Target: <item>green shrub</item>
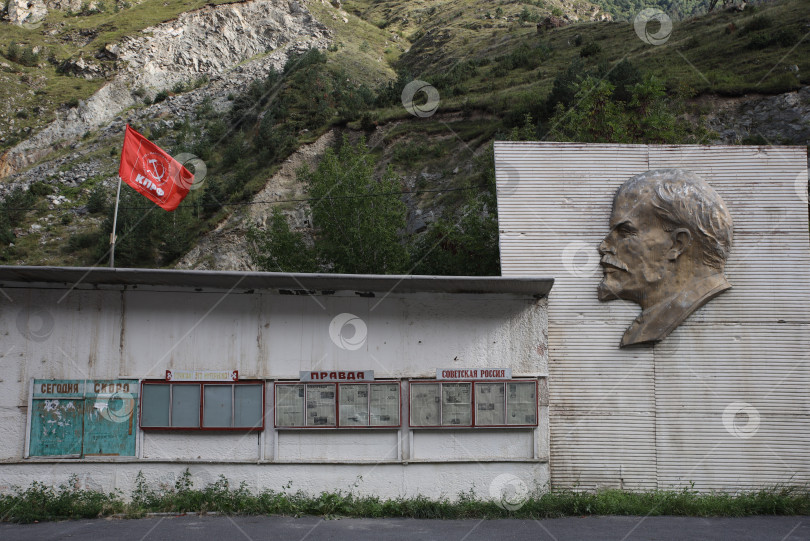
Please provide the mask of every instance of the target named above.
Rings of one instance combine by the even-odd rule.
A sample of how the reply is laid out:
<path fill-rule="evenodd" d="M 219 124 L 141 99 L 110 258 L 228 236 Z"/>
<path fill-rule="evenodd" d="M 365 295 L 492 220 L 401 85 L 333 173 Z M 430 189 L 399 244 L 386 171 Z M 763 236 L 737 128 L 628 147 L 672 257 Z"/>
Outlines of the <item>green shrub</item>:
<path fill-rule="evenodd" d="M 747 45 L 748 48 L 758 50 L 766 48 L 770 46 L 777 45 L 783 47 L 787 47 L 795 45 L 799 42 L 799 35 L 795 30 L 788 28 L 782 28 L 772 32 L 761 31 L 752 34 Z"/>
<path fill-rule="evenodd" d="M 745 25 L 739 35 L 744 35 L 749 33 L 758 31 L 763 30 L 769 28 L 773 25 L 773 20 L 769 17 L 765 15 L 759 15 L 761 16 L 754 17 Z"/>
<path fill-rule="evenodd" d="M 627 102 L 631 99 L 633 89 L 636 84 L 641 83 L 643 78 L 641 72 L 629 59 L 625 58 L 611 69 L 605 64 L 599 67 L 598 75 L 606 78 L 614 87 L 613 97 L 618 100 Z"/>
<path fill-rule="evenodd" d="M 89 195 L 87 203 L 88 212 L 93 214 L 102 212 L 106 209 L 107 203 L 107 194 L 102 182 L 98 182 L 92 189 Z"/>
<path fill-rule="evenodd" d="M 542 43 L 534 47 L 524 42 L 518 46 L 509 53 L 500 57 L 496 60 L 498 64 L 507 70 L 512 70 L 520 68 L 531 70 L 537 67 L 551 55 L 552 49 L 548 44 Z"/>
<path fill-rule="evenodd" d="M 599 54 L 601 51 L 601 47 L 597 42 L 591 42 L 583 46 L 583 47 L 580 51 L 580 56 L 584 58 Z"/>
<path fill-rule="evenodd" d="M 557 75 L 554 80 L 551 91 L 545 101 L 544 106 L 544 116 L 548 117 L 552 115 L 556 109 L 557 105 L 560 104 L 565 108 L 569 107 L 573 103 L 575 95 L 578 89 L 578 85 L 590 72 L 585 68 L 584 61 L 577 57 L 574 57 L 568 67 Z"/>
<path fill-rule="evenodd" d="M 800 37 L 798 33 L 793 28 L 781 28 L 774 33 L 773 38 L 774 43 L 775 43 L 782 47 L 790 47 L 799 43 Z"/>
<path fill-rule="evenodd" d="M 99 231 L 91 231 L 93 232 L 79 233 L 70 235 L 67 246 L 64 251 L 70 253 L 91 248 L 97 245 L 101 236 Z"/>
<path fill-rule="evenodd" d="M 42 197 L 53 194 L 55 188 L 41 181 L 33 182 L 29 187 L 29 192 L 35 196 Z"/>
<path fill-rule="evenodd" d="M 33 46 L 25 47 L 21 47 L 18 43 L 10 43 L 6 52 L 6 58 L 13 62 L 29 67 L 35 66 L 39 63 L 40 57 L 39 53 L 34 51 Z"/>
<path fill-rule="evenodd" d="M 318 270 L 314 250 L 306 242 L 303 235 L 291 230 L 284 215 L 275 207 L 268 221 L 267 228 L 262 230 L 252 227 L 247 231 L 248 252 L 251 259 L 256 266 L 263 270 L 275 272 L 314 272 Z"/>
<path fill-rule="evenodd" d="M 701 44 L 700 40 L 695 36 L 692 36 L 684 45 L 685 50 L 686 49 L 693 49 L 699 47 Z"/>
<path fill-rule="evenodd" d="M 9 44 L 6 54 L 6 58 L 16 63 L 19 59 L 21 54 L 21 49 L 17 43 L 13 42 Z"/>
<path fill-rule="evenodd" d="M 309 67 L 313 65 L 326 63 L 326 54 L 321 52 L 315 48 L 311 48 L 297 56 L 290 55 L 284 66 L 283 71 L 286 74 Z"/>
<path fill-rule="evenodd" d="M 797 77 L 792 73 L 786 72 L 775 76 L 771 77 L 762 83 L 758 88 L 762 93 L 779 94 L 789 92 L 799 89 L 801 85 Z"/>

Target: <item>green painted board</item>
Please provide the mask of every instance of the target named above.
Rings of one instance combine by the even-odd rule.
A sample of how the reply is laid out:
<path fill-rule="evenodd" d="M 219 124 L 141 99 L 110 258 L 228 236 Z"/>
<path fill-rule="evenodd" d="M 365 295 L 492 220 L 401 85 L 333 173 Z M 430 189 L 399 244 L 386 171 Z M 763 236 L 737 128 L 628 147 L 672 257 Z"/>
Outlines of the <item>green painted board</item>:
<path fill-rule="evenodd" d="M 138 380 L 34 380 L 29 456 L 68 456 L 73 457 L 96 456 L 135 456 Z"/>
<path fill-rule="evenodd" d="M 82 452 L 83 420 L 84 399 L 43 399 L 33 401 L 33 407 L 31 423 L 31 438 L 29 448 L 29 456 L 80 456 Z"/>
<path fill-rule="evenodd" d="M 135 427 L 137 415 L 137 400 L 132 397 L 122 397 L 116 394 L 109 398 L 99 397 L 85 399 L 84 420 L 83 456 L 135 456 Z"/>

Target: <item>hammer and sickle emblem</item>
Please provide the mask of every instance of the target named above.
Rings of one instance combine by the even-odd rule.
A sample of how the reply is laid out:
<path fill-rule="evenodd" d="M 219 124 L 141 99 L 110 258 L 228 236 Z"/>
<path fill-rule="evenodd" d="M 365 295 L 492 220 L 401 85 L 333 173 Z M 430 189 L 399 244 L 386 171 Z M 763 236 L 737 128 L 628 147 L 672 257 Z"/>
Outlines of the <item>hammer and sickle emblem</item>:
<path fill-rule="evenodd" d="M 162 182 L 162 179 L 166 172 L 164 167 L 162 163 L 157 159 L 153 158 L 146 161 L 150 164 L 150 171 L 155 178 L 156 182 Z M 160 172 L 158 174 L 158 167 Z"/>

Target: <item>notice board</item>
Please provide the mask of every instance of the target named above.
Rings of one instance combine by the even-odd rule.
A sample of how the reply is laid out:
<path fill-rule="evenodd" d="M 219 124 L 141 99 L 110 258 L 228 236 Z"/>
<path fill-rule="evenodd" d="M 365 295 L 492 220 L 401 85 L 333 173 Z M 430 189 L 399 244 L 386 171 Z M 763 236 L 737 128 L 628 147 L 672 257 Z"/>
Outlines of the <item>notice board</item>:
<path fill-rule="evenodd" d="M 134 456 L 135 452 L 138 384 L 137 380 L 34 380 L 30 414 L 28 456 L 34 457 L 41 456 L 79 458 L 93 456 Z"/>

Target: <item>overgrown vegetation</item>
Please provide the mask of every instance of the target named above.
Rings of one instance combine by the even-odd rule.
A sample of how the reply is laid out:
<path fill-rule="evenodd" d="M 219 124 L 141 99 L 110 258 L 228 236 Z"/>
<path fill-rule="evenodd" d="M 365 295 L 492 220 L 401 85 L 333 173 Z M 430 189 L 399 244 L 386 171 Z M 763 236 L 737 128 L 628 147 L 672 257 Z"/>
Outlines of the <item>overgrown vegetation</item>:
<path fill-rule="evenodd" d="M 500 270 L 498 262 L 497 221 L 492 195 L 475 195 L 477 191 L 472 186 L 465 202 L 456 214 L 444 217 L 431 225 L 424 235 L 405 235 L 406 208 L 401 199 L 402 182 L 389 166 L 381 178 L 374 178 L 374 162 L 364 139 L 353 145 L 345 136 L 337 150 L 329 149 L 315 171 L 301 170 L 298 177 L 308 188 L 315 230 L 314 245 L 310 247 L 301 233 L 292 231 L 284 216 L 276 210 L 271 217 L 269 226 L 263 230 L 252 228 L 249 232 L 250 254 L 254 264 L 265 271 L 303 272 L 322 271 L 363 274 L 397 274 L 402 273 L 464 275 L 496 275 Z M 494 176 L 494 168 L 484 172 Z"/>
<path fill-rule="evenodd" d="M 21 224 L 26 213 L 26 209 L 31 205 L 35 198 L 30 190 L 24 190 L 17 188 L 7 194 L 4 199 L 0 202 L 0 245 L 7 246 L 14 242 L 15 237 L 13 229 Z"/>
<path fill-rule="evenodd" d="M 700 130 L 694 128 L 678 116 L 678 104 L 667 97 L 662 82 L 653 76 L 644 77 L 644 81 L 620 92 L 607 80 L 589 76 L 574 85 L 574 105 L 568 109 L 558 102 L 554 115 L 549 122 L 550 126 L 549 139 L 561 141 L 626 143 L 652 143 L 656 144 L 700 142 Z M 622 92 L 629 92 L 629 99 L 621 99 Z"/>
<path fill-rule="evenodd" d="M 780 487 L 736 494 L 720 493 L 702 493 L 689 489 L 674 491 L 629 492 L 617 490 L 590 492 L 555 491 L 534 493 L 521 505 L 500 506 L 498 502 L 479 499 L 470 493 L 460 494 L 456 499 L 419 497 L 390 499 L 356 495 L 351 492 L 324 492 L 316 496 L 290 491 L 291 483 L 274 490 L 251 491 L 244 482 L 235 487 L 223 476 L 202 488 L 194 488 L 191 473 L 186 469 L 172 485 L 148 486 L 142 473 L 138 475 L 130 500 L 125 502 L 120 492 L 108 493 L 82 488 L 76 475 L 55 489 L 40 482 L 0 495 L 0 516 L 4 522 L 30 523 L 35 521 L 89 518 L 117 515 L 135 518 L 150 512 L 199 513 L 215 512 L 224 514 L 344 517 L 446 519 L 485 519 L 506 518 L 533 519 L 596 515 L 620 515 L 651 516 L 662 515 L 707 517 L 720 516 L 735 517 L 757 515 L 810 515 L 810 493 L 807 489 Z"/>
<path fill-rule="evenodd" d="M 36 65 L 39 61 L 39 52 L 35 50 L 33 46 L 23 46 L 15 42 L 11 42 L 8 46 L 5 56 L 8 60 L 19 64 L 25 66 L 31 67 Z"/>

